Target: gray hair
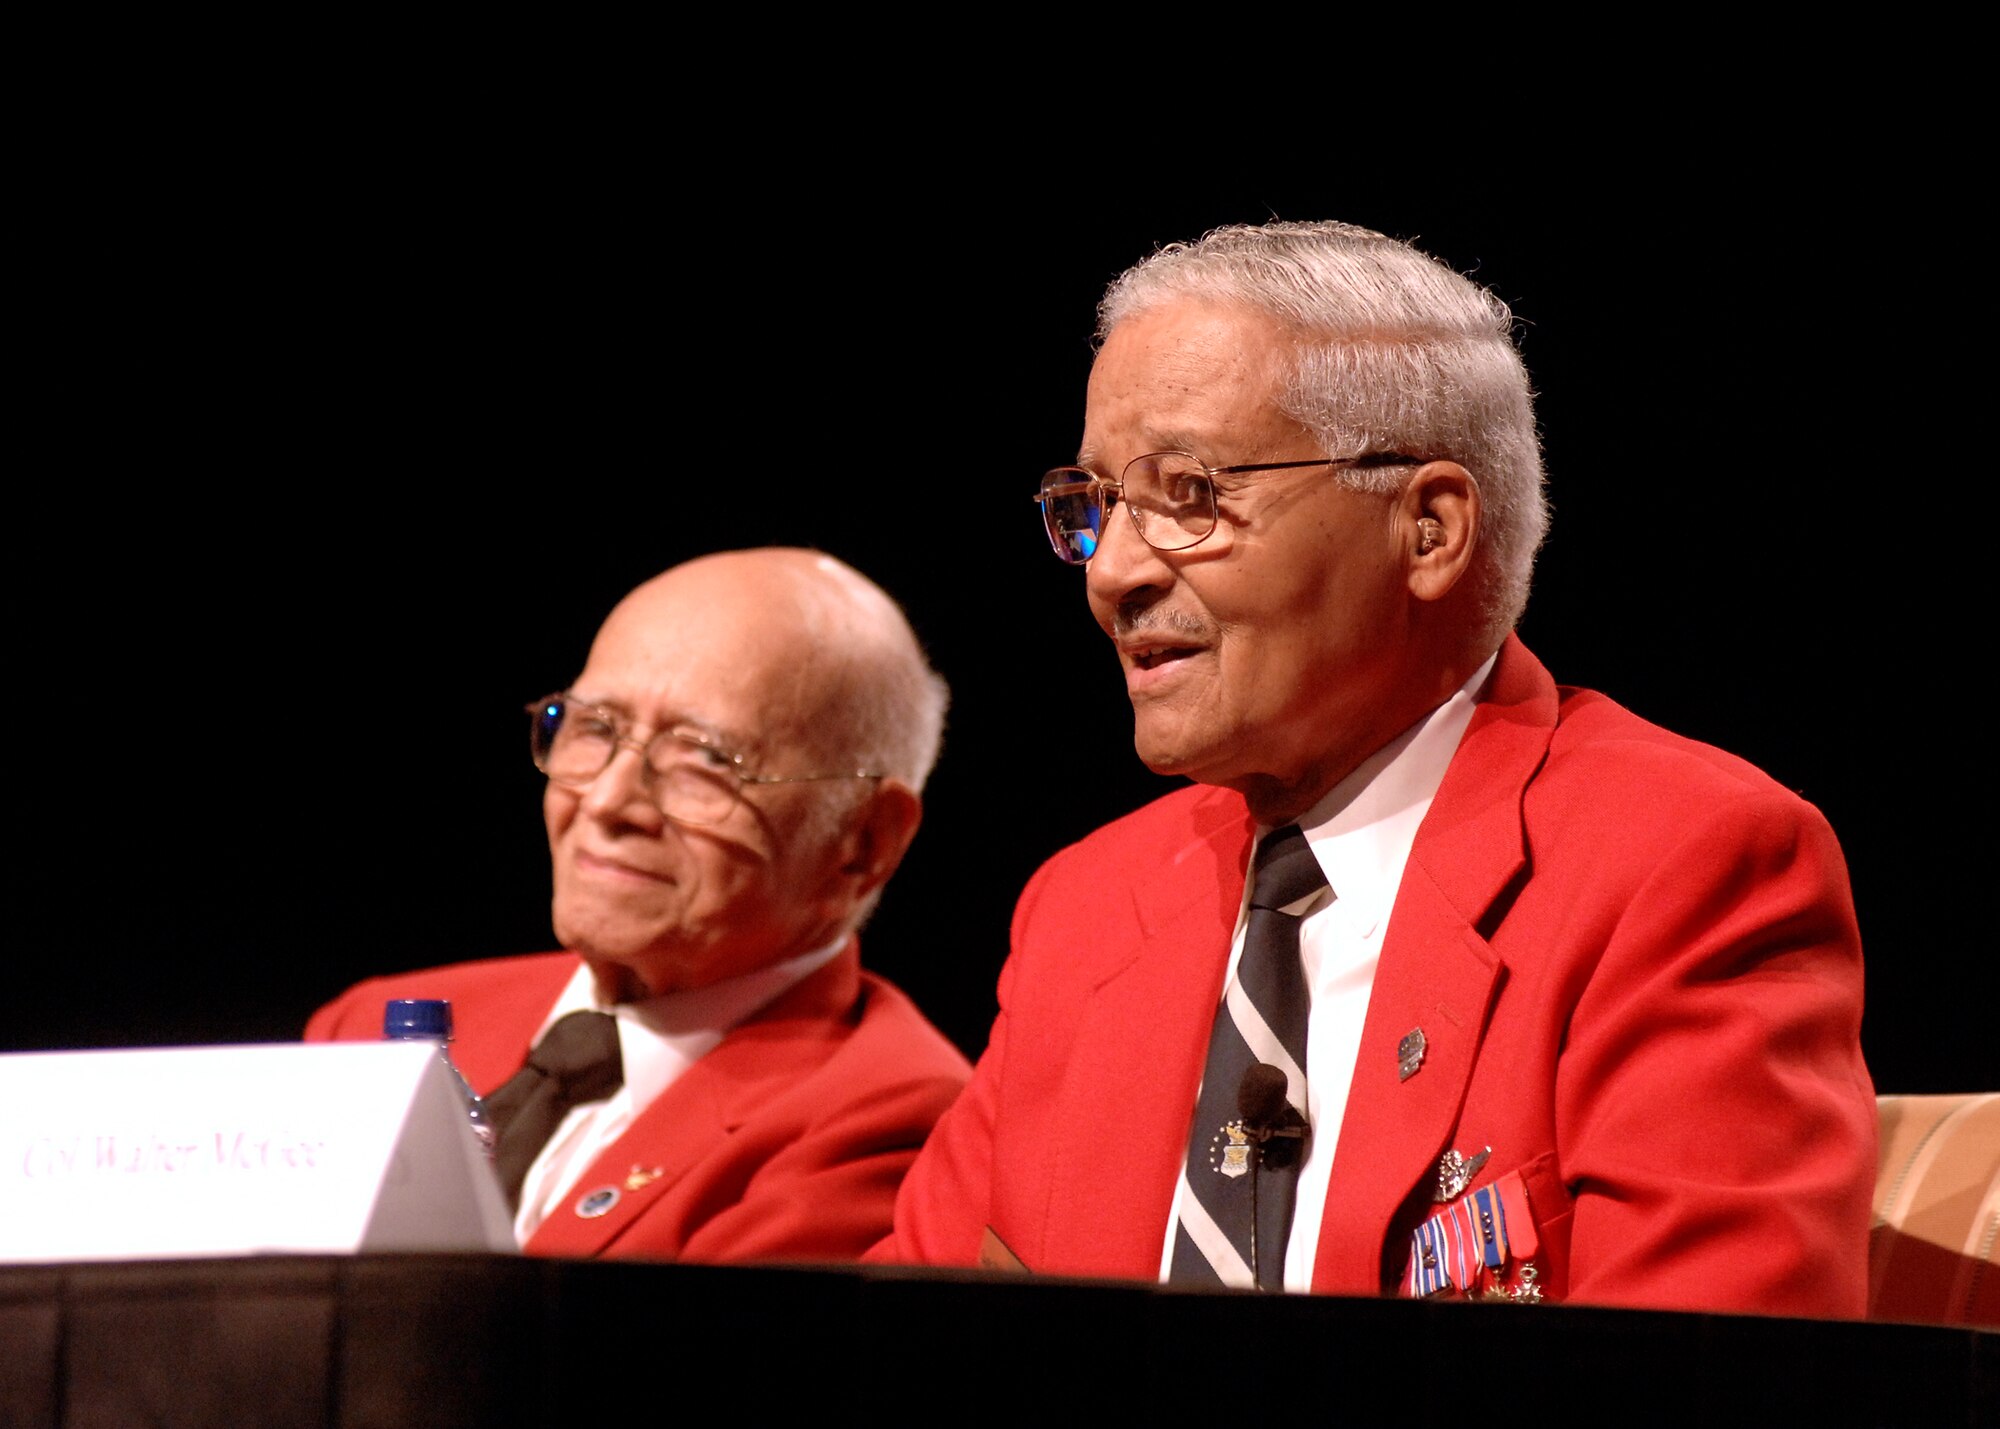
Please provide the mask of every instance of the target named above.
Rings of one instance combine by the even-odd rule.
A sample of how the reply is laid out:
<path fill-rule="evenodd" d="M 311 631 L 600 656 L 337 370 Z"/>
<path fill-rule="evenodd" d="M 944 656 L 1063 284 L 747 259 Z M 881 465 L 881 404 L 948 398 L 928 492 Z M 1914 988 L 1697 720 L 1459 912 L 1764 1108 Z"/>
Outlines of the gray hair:
<path fill-rule="evenodd" d="M 1334 222 L 1275 222 L 1215 228 L 1194 243 L 1169 243 L 1113 280 L 1098 308 L 1097 340 L 1100 345 L 1121 321 L 1166 303 L 1189 300 L 1250 309 L 1274 319 L 1297 336 L 1297 356 L 1278 402 L 1280 409 L 1321 438 L 1328 455 L 1351 456 L 1391 452 L 1460 462 L 1478 483 L 1483 509 L 1482 554 L 1471 573 L 1483 635 L 1494 647 L 1518 622 L 1527 602 L 1533 561 L 1548 528 L 1543 471 L 1528 375 L 1513 341 L 1513 315 L 1502 300 L 1409 244 L 1365 228 Z M 1408 468 L 1338 470 L 1336 478 L 1360 489 L 1397 491 Z"/>
<path fill-rule="evenodd" d="M 822 586 L 823 600 L 808 603 L 803 614 L 815 646 L 835 657 L 839 672 L 828 672 L 823 733 L 838 762 L 890 775 L 920 794 L 939 756 L 950 695 L 946 681 L 933 669 L 904 611 L 884 590 L 850 566 L 823 552 L 806 553 L 823 576 L 834 577 Z"/>
<path fill-rule="evenodd" d="M 858 690 L 854 718 L 855 759 L 858 766 L 892 775 L 920 794 L 939 757 L 949 696 L 948 683 L 929 666 L 906 623 L 902 632 L 909 642 L 905 657 L 883 661 L 873 682 Z"/>
<path fill-rule="evenodd" d="M 790 547 L 746 554 L 766 556 L 792 568 L 792 616 L 801 622 L 812 652 L 796 674 L 817 692 L 811 737 L 828 768 L 865 770 L 896 778 L 920 795 L 939 757 L 950 694 L 946 681 L 933 669 L 904 611 L 886 591 L 848 564 L 822 551 Z M 867 798 L 867 785 L 829 781 L 819 790 L 801 837 L 815 845 L 831 844 Z M 872 915 L 887 887 L 878 886 L 854 908 L 844 931 L 858 931 Z M 774 601 L 787 599 L 775 578 L 767 590 Z"/>

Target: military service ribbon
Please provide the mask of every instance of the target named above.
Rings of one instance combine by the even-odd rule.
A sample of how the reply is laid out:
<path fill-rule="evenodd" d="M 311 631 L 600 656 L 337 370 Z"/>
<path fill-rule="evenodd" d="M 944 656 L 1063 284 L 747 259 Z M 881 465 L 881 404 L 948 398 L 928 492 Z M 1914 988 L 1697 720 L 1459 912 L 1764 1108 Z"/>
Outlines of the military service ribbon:
<path fill-rule="evenodd" d="M 1502 1286 L 1508 1266 L 1521 1264 L 1536 1253 L 1538 1244 L 1522 1178 L 1517 1171 L 1450 1204 L 1420 1224 L 1412 1233 L 1409 1265 L 1405 1280 L 1405 1294 L 1419 1298 L 1455 1291 L 1470 1297 L 1488 1284 L 1487 1298 L 1510 1298 Z"/>

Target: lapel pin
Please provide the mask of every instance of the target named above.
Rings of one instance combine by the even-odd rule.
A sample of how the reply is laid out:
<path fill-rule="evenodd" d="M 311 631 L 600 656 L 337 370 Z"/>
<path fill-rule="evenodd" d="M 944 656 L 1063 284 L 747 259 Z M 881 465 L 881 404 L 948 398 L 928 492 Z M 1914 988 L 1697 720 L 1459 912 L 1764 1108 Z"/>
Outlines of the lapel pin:
<path fill-rule="evenodd" d="M 1418 1071 L 1424 1059 L 1427 1048 L 1427 1039 L 1420 1026 L 1405 1034 L 1398 1044 L 1397 1053 L 1399 1080 L 1406 1081 Z"/>
<path fill-rule="evenodd" d="M 1487 1146 L 1467 1159 L 1455 1149 L 1448 1150 L 1439 1163 L 1437 1187 L 1433 1197 L 1434 1202 L 1442 1203 L 1451 1201 L 1463 1192 L 1491 1155 L 1491 1147 Z"/>
<path fill-rule="evenodd" d="M 576 1203 L 575 1212 L 580 1218 L 591 1219 L 603 1216 L 615 1206 L 620 1198 L 620 1192 L 616 1187 L 606 1186 L 587 1193 Z"/>
<path fill-rule="evenodd" d="M 635 1191 L 664 1175 L 662 1167 L 645 1168 L 635 1163 L 624 1179 L 623 1186 L 627 1191 Z"/>

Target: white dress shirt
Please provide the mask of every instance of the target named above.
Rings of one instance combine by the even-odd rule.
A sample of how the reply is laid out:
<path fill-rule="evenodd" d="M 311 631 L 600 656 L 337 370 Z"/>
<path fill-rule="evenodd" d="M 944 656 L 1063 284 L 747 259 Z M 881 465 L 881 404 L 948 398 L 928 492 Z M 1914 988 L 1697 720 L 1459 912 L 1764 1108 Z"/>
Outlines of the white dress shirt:
<path fill-rule="evenodd" d="M 1304 915 L 1300 930 L 1301 959 L 1311 1001 L 1307 1034 L 1308 1121 L 1312 1130 L 1300 1171 L 1283 1275 L 1287 1291 L 1310 1290 L 1332 1165 L 1385 928 L 1414 839 L 1473 714 L 1477 697 L 1498 658 L 1491 655 L 1453 696 L 1364 761 L 1297 821 L 1330 885 L 1285 911 Z M 1225 995 L 1234 984 L 1247 928 L 1249 887 L 1246 879 L 1224 982 Z M 1185 1180 L 1177 1184 L 1162 1254 L 1161 1279 L 1169 1275 Z"/>
<path fill-rule="evenodd" d="M 826 947 L 743 975 L 684 992 L 607 1005 L 598 1000 L 595 980 L 588 965 L 581 964 L 554 1004 L 534 1038 L 536 1042 L 562 1015 L 581 1010 L 605 1011 L 616 1019 L 624 1074 L 622 1086 L 608 1098 L 572 1108 L 527 1170 L 515 1223 L 516 1240 L 523 1245 L 562 1202 L 594 1160 L 630 1127 L 635 1118 L 730 1030 L 836 957 L 849 941 L 845 934 Z"/>

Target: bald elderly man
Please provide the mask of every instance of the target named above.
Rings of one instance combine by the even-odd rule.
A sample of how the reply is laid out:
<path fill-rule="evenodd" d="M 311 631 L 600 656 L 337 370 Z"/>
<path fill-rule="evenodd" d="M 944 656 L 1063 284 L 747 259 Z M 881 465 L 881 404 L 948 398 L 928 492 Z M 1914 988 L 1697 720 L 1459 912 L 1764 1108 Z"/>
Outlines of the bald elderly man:
<path fill-rule="evenodd" d="M 529 706 L 552 864 L 554 930 L 565 951 L 468 963 L 366 980 L 314 1014 L 308 1040 L 379 1038 L 387 999 L 448 998 L 454 1007 L 456 1061 L 500 1125 L 494 1164 L 516 1206 L 516 1236 L 528 1253 L 711 1261 L 848 1260 L 887 1232 L 898 1185 L 931 1127 L 969 1077 L 967 1062 L 898 989 L 861 969 L 857 932 L 918 831 L 923 786 L 937 756 L 948 694 L 893 600 L 853 569 L 817 551 L 767 548 L 710 555 L 673 568 L 632 591 L 606 619 L 574 684 Z"/>

